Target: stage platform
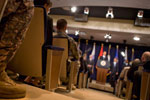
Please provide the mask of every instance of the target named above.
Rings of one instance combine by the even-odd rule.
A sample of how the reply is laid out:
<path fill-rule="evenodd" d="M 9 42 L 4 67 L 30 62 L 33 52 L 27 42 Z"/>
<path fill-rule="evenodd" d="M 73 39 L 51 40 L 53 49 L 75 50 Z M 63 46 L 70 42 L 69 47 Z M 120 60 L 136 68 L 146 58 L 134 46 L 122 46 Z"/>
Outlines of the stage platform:
<path fill-rule="evenodd" d="M 93 80 L 91 84 L 90 82 L 88 85 L 89 88 L 92 88 L 105 91 L 109 92 L 113 92 L 113 88 L 111 87 L 109 83 L 107 83 L 104 85 L 99 83 L 95 83 L 97 82 Z"/>
<path fill-rule="evenodd" d="M 27 85 L 23 85 L 27 88 L 27 94 L 25 98 L 19 99 L 0 99 L 1 100 L 78 100 L 80 99 L 75 99 L 71 97 L 69 97 L 59 94 L 45 90 L 31 86 Z"/>

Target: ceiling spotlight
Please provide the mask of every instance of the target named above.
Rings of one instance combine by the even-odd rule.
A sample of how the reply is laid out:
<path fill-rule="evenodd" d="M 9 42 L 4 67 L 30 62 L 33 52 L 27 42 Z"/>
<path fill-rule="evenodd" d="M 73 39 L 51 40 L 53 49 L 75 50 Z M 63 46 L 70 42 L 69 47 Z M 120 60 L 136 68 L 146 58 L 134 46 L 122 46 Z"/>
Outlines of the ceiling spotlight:
<path fill-rule="evenodd" d="M 77 11 L 77 7 L 73 6 L 75 7 L 71 7 L 71 12 L 74 13 Z"/>
<path fill-rule="evenodd" d="M 139 10 L 137 16 L 137 17 L 142 19 L 144 14 L 144 11 L 143 10 Z"/>
<path fill-rule="evenodd" d="M 124 58 L 125 56 L 125 52 L 121 51 L 121 54 Z"/>
<path fill-rule="evenodd" d="M 110 7 L 110 9 L 109 7 L 106 14 L 106 18 L 110 18 L 113 19 L 114 17 L 113 10 L 114 9 Z"/>
<path fill-rule="evenodd" d="M 111 34 L 107 34 L 103 37 L 106 39 L 111 39 L 112 38 Z"/>
<path fill-rule="evenodd" d="M 140 41 L 140 37 L 135 36 L 134 38 L 133 36 L 133 40 L 138 41 Z"/>
<path fill-rule="evenodd" d="M 104 37 L 106 42 L 110 42 L 108 41 L 112 38 L 111 34 L 106 34 Z"/>
<path fill-rule="evenodd" d="M 87 6 L 84 10 L 84 14 L 88 15 L 89 13 L 89 8 Z"/>
<path fill-rule="evenodd" d="M 79 35 L 79 30 L 75 31 L 75 34 L 76 36 Z"/>

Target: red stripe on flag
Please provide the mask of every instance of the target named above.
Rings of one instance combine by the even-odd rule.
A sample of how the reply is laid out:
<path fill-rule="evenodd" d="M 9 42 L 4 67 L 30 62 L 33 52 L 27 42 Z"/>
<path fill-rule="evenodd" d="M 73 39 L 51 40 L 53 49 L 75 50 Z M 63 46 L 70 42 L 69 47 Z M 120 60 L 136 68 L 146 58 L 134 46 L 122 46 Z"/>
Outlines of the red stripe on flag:
<path fill-rule="evenodd" d="M 103 57 L 103 45 L 102 43 L 101 48 L 99 55 L 99 59 L 102 55 Z"/>

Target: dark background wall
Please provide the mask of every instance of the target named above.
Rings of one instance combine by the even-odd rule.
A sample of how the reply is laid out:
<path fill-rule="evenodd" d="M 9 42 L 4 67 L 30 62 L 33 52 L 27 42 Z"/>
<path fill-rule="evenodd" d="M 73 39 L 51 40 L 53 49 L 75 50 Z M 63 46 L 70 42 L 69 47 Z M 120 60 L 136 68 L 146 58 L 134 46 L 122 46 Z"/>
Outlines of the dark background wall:
<path fill-rule="evenodd" d="M 92 77 L 96 80 L 96 74 L 97 72 L 95 67 L 97 62 L 98 57 L 100 52 L 102 42 L 104 44 L 104 48 L 103 51 L 107 51 L 108 52 L 109 43 L 110 44 L 111 44 L 111 48 L 110 52 L 111 58 L 111 63 L 112 63 L 115 56 L 116 49 L 116 45 L 119 45 L 118 55 L 119 61 L 119 72 L 121 72 L 124 60 L 124 58 L 121 54 L 121 51 L 125 51 L 125 48 L 127 45 L 128 49 L 128 59 L 130 63 L 131 59 L 132 53 L 132 48 L 134 48 L 134 58 L 138 58 L 141 59 L 141 57 L 142 53 L 146 51 L 150 51 L 150 47 L 139 46 L 129 45 L 123 44 L 110 43 L 103 42 L 99 41 L 88 40 L 88 44 L 86 47 L 86 41 L 85 39 L 81 39 L 80 42 L 80 48 L 82 52 L 82 55 L 85 51 L 85 50 L 89 49 L 88 56 L 91 54 L 93 48 L 93 44 L 95 41 L 96 45 L 95 58 L 94 63 L 95 61 L 94 66 L 94 73 Z M 78 41 L 78 37 L 71 36 L 74 37 L 75 40 Z"/>

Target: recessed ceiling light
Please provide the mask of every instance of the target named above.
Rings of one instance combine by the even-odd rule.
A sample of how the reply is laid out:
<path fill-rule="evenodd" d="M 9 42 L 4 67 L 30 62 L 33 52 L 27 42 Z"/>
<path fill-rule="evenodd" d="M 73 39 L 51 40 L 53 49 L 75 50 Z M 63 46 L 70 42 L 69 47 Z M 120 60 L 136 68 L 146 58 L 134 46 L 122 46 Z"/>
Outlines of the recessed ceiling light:
<path fill-rule="evenodd" d="M 75 7 L 71 7 L 71 12 L 75 13 L 77 9 L 77 7 L 73 6 Z"/>
<path fill-rule="evenodd" d="M 134 38 L 133 36 L 133 40 L 138 41 L 140 41 L 140 37 L 135 36 Z"/>
<path fill-rule="evenodd" d="M 103 37 L 106 39 L 111 39 L 112 38 L 111 34 L 107 34 Z"/>

